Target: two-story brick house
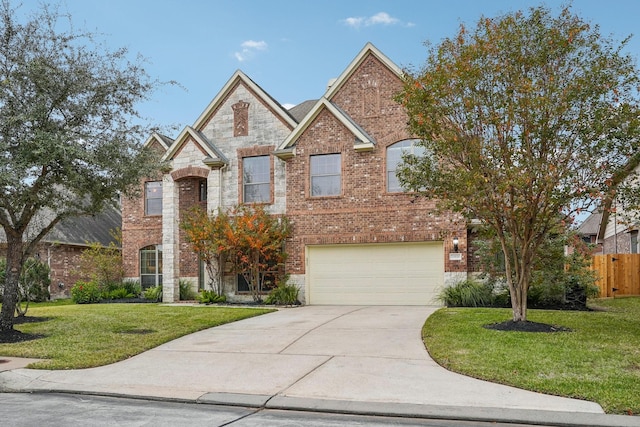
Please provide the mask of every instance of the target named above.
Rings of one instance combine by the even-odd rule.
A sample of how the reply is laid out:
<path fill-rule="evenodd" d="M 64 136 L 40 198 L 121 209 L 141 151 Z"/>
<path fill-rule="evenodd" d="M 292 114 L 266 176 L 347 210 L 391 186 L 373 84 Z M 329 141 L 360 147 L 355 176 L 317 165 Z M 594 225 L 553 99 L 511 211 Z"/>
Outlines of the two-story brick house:
<path fill-rule="evenodd" d="M 437 212 L 433 201 L 402 192 L 394 173 L 404 151 L 419 150 L 406 127 L 407 115 L 393 97 L 402 89 L 402 70 L 372 45 L 368 43 L 338 78 L 333 80 L 320 99 L 306 102 L 289 110 L 284 108 L 242 72 L 236 72 L 193 124 L 185 128 L 175 140 L 155 134 L 146 143 L 162 151 L 172 169 L 161 178 L 145 182 L 144 198 L 123 201 L 123 251 L 127 276 L 148 285 L 162 282 L 165 301 L 178 300 L 178 279 L 202 284 L 204 280 L 197 258 L 186 242 L 179 226 L 181 212 L 200 202 L 210 211 L 246 203 L 263 203 L 272 214 L 286 214 L 292 224 L 292 237 L 287 241 L 286 250 L 289 255 L 285 268 L 291 282 L 300 287 L 302 300 L 309 304 L 431 304 L 443 283 L 467 278 L 467 233 L 465 223 L 456 215 Z M 228 274 L 224 281 L 229 299 L 243 299 L 247 284 Z"/>

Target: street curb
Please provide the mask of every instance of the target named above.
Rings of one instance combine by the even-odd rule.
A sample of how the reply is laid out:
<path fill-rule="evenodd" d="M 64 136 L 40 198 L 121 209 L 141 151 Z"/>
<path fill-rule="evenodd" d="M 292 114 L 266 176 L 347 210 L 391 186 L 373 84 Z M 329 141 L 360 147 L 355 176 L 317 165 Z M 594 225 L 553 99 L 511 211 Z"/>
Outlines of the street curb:
<path fill-rule="evenodd" d="M 430 405 L 376 402 L 344 401 L 275 396 L 265 404 L 267 409 L 280 409 L 379 416 L 452 420 L 512 423 L 521 423 L 546 426 L 569 427 L 640 427 L 640 417 L 592 413 L 548 411 L 502 408 Z"/>
<path fill-rule="evenodd" d="M 430 405 L 378 402 L 349 401 L 262 395 L 234 393 L 207 393 L 196 399 L 172 398 L 114 393 L 78 391 L 70 390 L 30 390 L 25 389 L 10 391 L 20 393 L 52 393 L 86 395 L 143 400 L 254 408 L 357 415 L 422 419 L 432 419 L 515 424 L 528 424 L 542 426 L 567 427 L 640 427 L 640 417 L 594 413 L 550 411 L 506 408 Z"/>

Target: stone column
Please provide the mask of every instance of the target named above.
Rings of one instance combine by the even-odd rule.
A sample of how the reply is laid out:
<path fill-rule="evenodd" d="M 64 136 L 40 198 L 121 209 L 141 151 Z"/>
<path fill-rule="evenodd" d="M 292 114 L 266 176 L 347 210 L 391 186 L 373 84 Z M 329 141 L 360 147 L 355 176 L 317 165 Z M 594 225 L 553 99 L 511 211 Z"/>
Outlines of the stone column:
<path fill-rule="evenodd" d="M 179 202 L 179 197 L 178 188 L 170 174 L 165 174 L 163 180 L 163 207 L 162 211 L 163 217 L 162 229 L 163 255 L 163 302 L 174 302 L 179 300 L 179 250 L 178 246 L 179 242 L 179 220 L 178 216 Z"/>

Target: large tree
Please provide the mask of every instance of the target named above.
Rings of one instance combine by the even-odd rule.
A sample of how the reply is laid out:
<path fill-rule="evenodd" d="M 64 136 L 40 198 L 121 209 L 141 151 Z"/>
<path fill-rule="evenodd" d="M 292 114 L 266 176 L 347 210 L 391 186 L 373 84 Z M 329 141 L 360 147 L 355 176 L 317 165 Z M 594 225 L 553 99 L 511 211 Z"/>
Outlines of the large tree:
<path fill-rule="evenodd" d="M 111 51 L 99 43 L 91 33 L 78 32 L 72 27 L 70 19 L 55 8 L 43 5 L 27 18 L 21 19 L 8 0 L 0 2 L 0 225 L 4 231 L 7 245 L 7 269 L 0 323 L 0 331 L 12 330 L 17 296 L 18 282 L 25 261 L 42 238 L 62 219 L 77 215 L 90 215 L 100 212 L 107 203 L 113 203 L 119 195 L 130 193 L 139 180 L 157 166 L 153 153 L 140 147 L 148 131 L 136 108 L 137 103 L 146 99 L 159 83 L 148 76 L 139 57 L 131 61 L 125 49 Z"/>
<path fill-rule="evenodd" d="M 461 212 L 468 217 L 482 220 L 496 235 L 505 259 L 506 278 L 510 292 L 514 321 L 526 321 L 527 295 L 535 259 L 550 234 L 557 232 L 559 224 L 569 224 L 577 213 L 590 208 L 611 191 L 620 170 L 637 156 L 639 131 L 638 74 L 632 59 L 622 51 L 627 41 L 616 43 L 566 8 L 555 16 L 548 8 L 540 7 L 495 18 L 481 18 L 473 30 L 462 25 L 456 35 L 431 48 L 423 69 L 407 73 L 403 91 L 397 98 L 408 110 L 410 130 L 421 139 L 428 155 L 420 158 L 407 156 L 398 176 L 403 185 L 440 201 L 443 207 Z"/>

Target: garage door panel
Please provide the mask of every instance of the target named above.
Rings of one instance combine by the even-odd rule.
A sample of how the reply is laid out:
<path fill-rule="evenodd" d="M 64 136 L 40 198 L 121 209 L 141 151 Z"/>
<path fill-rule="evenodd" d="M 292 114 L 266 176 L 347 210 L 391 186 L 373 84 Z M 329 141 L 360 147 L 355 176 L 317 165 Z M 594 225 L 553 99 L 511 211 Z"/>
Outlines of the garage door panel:
<path fill-rule="evenodd" d="M 441 242 L 425 243 L 376 244 L 360 245 L 309 246 L 307 256 L 308 300 L 309 304 L 315 304 L 422 305 L 437 303 L 436 296 L 442 286 L 444 273 L 443 251 Z"/>

